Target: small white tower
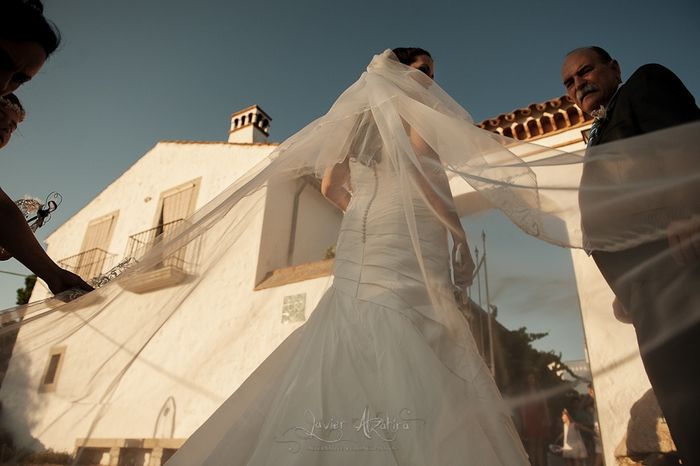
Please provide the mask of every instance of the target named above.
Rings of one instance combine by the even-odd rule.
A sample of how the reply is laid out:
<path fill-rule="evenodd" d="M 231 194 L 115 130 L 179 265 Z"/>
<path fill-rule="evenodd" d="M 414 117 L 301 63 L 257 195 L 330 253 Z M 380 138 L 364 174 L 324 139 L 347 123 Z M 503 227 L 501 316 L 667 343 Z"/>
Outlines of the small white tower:
<path fill-rule="evenodd" d="M 228 142 L 233 143 L 266 143 L 268 139 L 271 119 L 258 105 L 253 105 L 245 109 L 239 111 L 232 114 L 231 119 L 231 128 L 229 132 Z"/>

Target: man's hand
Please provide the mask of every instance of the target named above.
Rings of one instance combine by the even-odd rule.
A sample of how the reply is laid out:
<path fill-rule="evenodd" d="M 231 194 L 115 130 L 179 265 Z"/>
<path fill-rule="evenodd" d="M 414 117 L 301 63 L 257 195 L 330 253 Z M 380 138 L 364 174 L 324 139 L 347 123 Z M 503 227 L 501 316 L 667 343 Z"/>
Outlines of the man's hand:
<path fill-rule="evenodd" d="M 465 289 L 472 284 L 475 269 L 475 265 L 470 253 L 466 240 L 455 239 L 452 251 L 452 262 L 455 286 L 461 290 Z"/>
<path fill-rule="evenodd" d="M 676 262 L 680 265 L 688 265 L 700 262 L 700 215 L 695 215 L 688 219 L 675 221 L 670 224 L 667 229 L 667 237 L 671 253 Z"/>

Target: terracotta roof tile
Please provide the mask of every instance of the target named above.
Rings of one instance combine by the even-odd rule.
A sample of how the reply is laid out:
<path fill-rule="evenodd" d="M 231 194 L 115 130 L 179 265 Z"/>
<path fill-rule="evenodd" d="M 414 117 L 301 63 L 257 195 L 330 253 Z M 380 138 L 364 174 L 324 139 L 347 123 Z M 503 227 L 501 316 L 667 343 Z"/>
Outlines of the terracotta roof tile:
<path fill-rule="evenodd" d="M 275 142 L 257 143 L 233 143 L 226 141 L 203 141 L 181 140 L 163 140 L 158 143 L 187 144 L 219 145 L 244 146 L 277 146 L 280 144 Z"/>
<path fill-rule="evenodd" d="M 584 125 L 592 121 L 592 117 L 584 113 L 567 95 L 539 103 L 532 104 L 525 108 L 517 109 L 509 113 L 505 113 L 483 121 L 477 125 L 481 128 L 519 140 L 529 140 L 538 138 L 564 130 Z"/>

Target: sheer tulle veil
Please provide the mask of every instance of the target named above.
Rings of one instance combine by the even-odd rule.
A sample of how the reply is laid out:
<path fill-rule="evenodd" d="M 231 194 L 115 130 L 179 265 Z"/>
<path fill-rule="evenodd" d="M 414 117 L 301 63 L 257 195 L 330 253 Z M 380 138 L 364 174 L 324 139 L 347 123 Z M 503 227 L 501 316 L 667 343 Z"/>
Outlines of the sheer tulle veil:
<path fill-rule="evenodd" d="M 306 176 L 320 179 L 327 169 L 349 157 L 363 164 L 389 164 L 399 179 L 408 235 L 428 288 L 430 303 L 412 304 L 407 316 L 428 342 L 438 359 L 459 377 L 467 377 L 475 370 L 467 355 L 474 344 L 466 318 L 456 309 L 454 287 L 425 262 L 415 211 L 418 205 L 453 204 L 452 191 L 469 192 L 487 199 L 524 232 L 554 246 L 614 251 L 665 238 L 668 222 L 700 214 L 700 174 L 696 123 L 598 147 L 587 154 L 569 153 L 509 139 L 476 127 L 469 113 L 426 75 L 399 62 L 390 50 L 376 55 L 360 78 L 339 96 L 328 112 L 279 145 L 269 156 L 193 215 L 184 227 L 148 251 L 140 260 L 115 279 L 92 293 L 65 304 L 56 298 L 2 311 L 3 333 L 19 331 L 13 365 L 44 357 L 49 346 L 69 345 L 73 339 L 88 335 L 100 343 L 91 348 L 89 357 L 71 353 L 71 364 L 82 368 L 71 375 L 83 381 L 66 390 L 58 386 L 51 397 L 60 401 L 45 419 L 34 420 L 38 432 L 79 425 L 84 438 L 104 436 L 105 425 L 114 422 L 122 388 L 126 379 L 158 375 L 142 383 L 145 400 L 154 392 L 167 392 L 169 386 L 186 387 L 194 399 L 205 400 L 214 410 L 235 387 L 223 388 L 216 394 L 198 384 L 199 369 L 207 363 L 207 352 L 223 351 L 226 338 L 234 338 L 235 328 L 211 337 L 203 336 L 202 346 L 190 354 L 179 348 L 170 360 L 159 360 L 148 348 L 165 335 L 164 328 L 190 325 L 182 314 L 207 280 L 223 281 L 221 274 L 246 252 L 240 248 L 265 201 L 266 192 L 278 184 Z M 200 251 L 197 275 L 184 284 L 139 296 L 124 290 L 118 283 L 150 272 L 187 245 L 197 242 Z M 5 411 L 11 416 L 23 416 L 24 408 L 35 403 L 31 379 L 25 381 L 9 378 L 3 387 Z M 580 188 L 584 164 L 596 164 L 602 176 Z M 234 305 L 235 290 L 222 286 L 218 289 L 220 306 Z M 607 370 L 616 371 L 636 349 L 611 361 Z M 593 199 L 585 204 L 585 232 L 582 228 L 580 198 Z M 435 210 L 435 221 L 445 222 Z M 415 145 L 415 134 L 423 143 Z M 198 318 L 208 319 L 204 311 Z"/>

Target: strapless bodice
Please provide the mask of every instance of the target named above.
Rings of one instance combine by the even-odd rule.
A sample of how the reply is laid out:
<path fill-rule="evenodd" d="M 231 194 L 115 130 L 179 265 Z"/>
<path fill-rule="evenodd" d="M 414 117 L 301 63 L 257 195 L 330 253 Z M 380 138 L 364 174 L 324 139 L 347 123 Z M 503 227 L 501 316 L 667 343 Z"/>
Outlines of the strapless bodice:
<path fill-rule="evenodd" d="M 376 302 L 385 306 L 405 308 L 412 306 L 429 304 L 426 288 L 426 275 L 431 280 L 441 281 L 443 286 L 449 283 L 449 257 L 447 247 L 446 230 L 436 218 L 418 191 L 406 192 L 406 182 L 401 182 L 399 174 L 387 159 L 380 163 L 364 164 L 353 160 L 350 164 L 352 191 L 352 198 L 342 223 L 336 247 L 335 276 L 335 287 L 358 298 Z M 415 239 L 411 236 L 407 219 L 407 210 L 415 216 Z M 410 210 L 404 207 L 410 203 Z"/>

